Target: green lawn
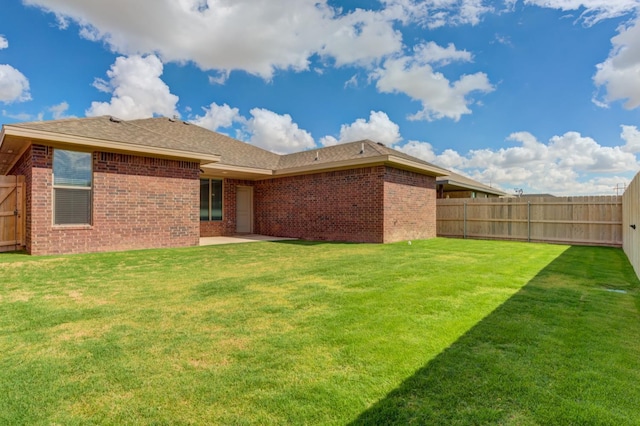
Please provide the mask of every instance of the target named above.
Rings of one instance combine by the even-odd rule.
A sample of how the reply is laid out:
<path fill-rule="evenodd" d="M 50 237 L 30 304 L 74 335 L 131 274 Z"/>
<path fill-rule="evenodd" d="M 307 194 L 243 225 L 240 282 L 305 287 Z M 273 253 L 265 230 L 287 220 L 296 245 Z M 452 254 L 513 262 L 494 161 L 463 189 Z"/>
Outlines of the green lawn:
<path fill-rule="evenodd" d="M 0 424 L 503 424 L 516 425 L 577 424 L 640 425 L 640 284 L 621 250 L 521 243 L 436 239 L 385 245 L 280 242 L 38 258 L 17 254 L 0 254 Z"/>

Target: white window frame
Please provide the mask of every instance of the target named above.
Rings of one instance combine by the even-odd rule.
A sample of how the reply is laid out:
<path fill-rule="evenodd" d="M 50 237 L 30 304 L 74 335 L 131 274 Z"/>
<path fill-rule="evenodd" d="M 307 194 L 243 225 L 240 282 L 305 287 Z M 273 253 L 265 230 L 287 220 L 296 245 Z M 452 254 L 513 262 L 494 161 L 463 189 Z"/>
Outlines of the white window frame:
<path fill-rule="evenodd" d="M 200 178 L 200 182 L 204 181 L 208 181 L 208 215 L 207 219 L 200 218 L 200 222 L 221 222 L 224 218 L 224 179 L 220 178 Z M 220 219 L 217 218 L 213 219 L 212 216 L 212 181 L 219 181 L 221 190 L 220 198 L 221 204 L 221 212 Z"/>
<path fill-rule="evenodd" d="M 93 158 L 92 153 L 78 151 L 58 149 L 56 148 L 53 153 L 52 162 L 52 219 L 53 225 L 57 227 L 74 226 L 92 226 L 93 208 Z M 55 184 L 55 156 L 57 151 L 63 151 L 87 154 L 90 159 L 91 177 L 89 186 L 79 186 Z M 87 214 L 88 220 L 87 222 L 70 223 L 56 223 L 57 215 L 57 198 L 56 196 L 57 190 L 86 191 L 90 192 L 87 206 L 88 210 Z"/>

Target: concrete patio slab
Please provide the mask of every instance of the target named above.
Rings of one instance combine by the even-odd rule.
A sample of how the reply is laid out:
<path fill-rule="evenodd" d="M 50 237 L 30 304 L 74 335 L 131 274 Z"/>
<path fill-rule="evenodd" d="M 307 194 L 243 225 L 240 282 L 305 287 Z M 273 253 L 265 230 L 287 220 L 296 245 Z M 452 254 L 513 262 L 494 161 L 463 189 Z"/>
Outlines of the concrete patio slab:
<path fill-rule="evenodd" d="M 201 236 L 199 246 L 227 244 L 256 242 L 263 241 L 279 241 L 296 240 L 295 238 L 277 237 L 254 234 L 250 234 L 248 235 L 225 236 L 215 237 L 202 237 Z"/>

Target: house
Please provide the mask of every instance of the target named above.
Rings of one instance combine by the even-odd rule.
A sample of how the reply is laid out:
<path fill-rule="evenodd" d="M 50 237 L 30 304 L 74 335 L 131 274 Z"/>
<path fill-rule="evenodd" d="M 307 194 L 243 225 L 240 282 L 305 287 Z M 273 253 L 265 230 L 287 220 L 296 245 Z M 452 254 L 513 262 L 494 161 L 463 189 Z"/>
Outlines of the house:
<path fill-rule="evenodd" d="M 450 171 L 447 175 L 437 177 L 436 181 L 437 187 L 437 199 L 448 198 L 486 198 L 503 197 L 507 195 L 504 191 L 483 184 L 474 180 Z"/>
<path fill-rule="evenodd" d="M 24 176 L 26 200 L 24 245 L 30 254 L 76 253 L 198 245 L 200 237 L 254 233 L 311 240 L 382 243 L 435 237 L 436 233 L 436 178 L 451 172 L 369 140 L 349 143 L 286 155 L 279 155 L 186 122 L 165 118 L 126 120 L 103 116 L 4 125 L 0 134 L 0 175 Z"/>

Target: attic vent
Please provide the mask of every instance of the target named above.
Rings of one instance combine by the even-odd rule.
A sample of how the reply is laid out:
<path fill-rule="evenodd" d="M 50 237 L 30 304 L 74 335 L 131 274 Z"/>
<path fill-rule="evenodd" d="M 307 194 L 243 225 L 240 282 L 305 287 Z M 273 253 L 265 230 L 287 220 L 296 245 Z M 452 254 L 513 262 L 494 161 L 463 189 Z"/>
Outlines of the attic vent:
<path fill-rule="evenodd" d="M 117 123 L 121 123 L 122 120 L 112 116 L 110 116 L 109 120 L 112 122 Z"/>
<path fill-rule="evenodd" d="M 376 143 L 379 145 L 384 147 L 387 146 L 383 143 L 379 142 Z"/>
<path fill-rule="evenodd" d="M 169 122 L 175 122 L 175 119 L 173 118 L 168 118 Z"/>
<path fill-rule="evenodd" d="M 183 124 L 188 125 L 191 123 L 184 121 L 183 120 Z"/>

